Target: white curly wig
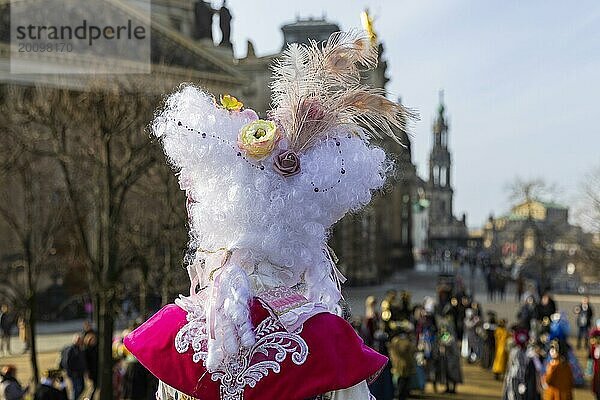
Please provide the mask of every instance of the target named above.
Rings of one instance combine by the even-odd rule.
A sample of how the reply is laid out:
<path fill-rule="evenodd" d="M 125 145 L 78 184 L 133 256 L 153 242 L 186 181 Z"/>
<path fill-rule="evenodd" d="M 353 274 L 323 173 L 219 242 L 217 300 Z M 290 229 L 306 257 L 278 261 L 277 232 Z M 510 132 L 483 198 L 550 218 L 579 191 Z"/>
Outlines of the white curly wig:
<path fill-rule="evenodd" d="M 257 118 L 251 110 L 232 111 L 219 107 L 212 96 L 190 85 L 183 85 L 167 98 L 164 108 L 156 117 L 151 130 L 161 141 L 170 164 L 178 171 L 180 186 L 187 193 L 190 224 L 190 246 L 193 256 L 188 270 L 192 284 L 188 301 L 195 301 L 204 311 L 212 336 L 208 342 L 207 370 L 213 371 L 230 355 L 237 354 L 239 347 L 251 346 L 255 341 L 249 313 L 249 300 L 262 291 L 280 286 L 293 287 L 303 293 L 309 301 L 326 305 L 331 312 L 336 312 L 341 296 L 335 270 L 326 244 L 331 226 L 349 211 L 358 209 L 370 201 L 372 192 L 383 185 L 390 166 L 383 151 L 368 144 L 365 122 L 379 122 L 353 103 L 355 119 L 339 111 L 308 138 L 302 138 L 309 126 L 300 124 L 290 114 L 301 113 L 306 98 L 317 99 L 327 112 L 332 106 L 317 96 L 323 88 L 301 86 L 303 65 L 290 72 L 281 63 L 276 68 L 277 83 L 274 87 L 275 108 L 272 114 L 283 134 L 273 153 L 258 162 L 238 147 L 238 134 L 243 127 Z M 343 44 L 352 51 L 351 45 L 364 46 L 364 37 L 347 33 L 323 47 L 292 47 L 284 57 L 308 57 L 308 61 L 327 56 L 326 51 Z M 278 151 L 293 149 L 299 158 L 300 172 L 292 176 L 284 176 L 273 168 L 273 159 Z M 281 92 L 294 92 L 299 101 L 294 108 Z M 383 96 L 369 92 L 370 96 L 384 106 Z M 365 92 L 365 88 L 350 82 L 354 90 Z M 316 49 L 318 56 L 301 53 Z M 311 80 L 324 78 L 312 75 Z"/>

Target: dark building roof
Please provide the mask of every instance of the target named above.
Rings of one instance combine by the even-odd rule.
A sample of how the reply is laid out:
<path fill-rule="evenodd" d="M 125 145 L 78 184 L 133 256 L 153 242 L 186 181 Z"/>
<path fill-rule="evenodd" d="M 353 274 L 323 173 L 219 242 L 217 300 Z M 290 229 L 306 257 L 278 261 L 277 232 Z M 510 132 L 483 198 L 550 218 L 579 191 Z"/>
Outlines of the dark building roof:
<path fill-rule="evenodd" d="M 284 41 L 282 50 L 286 48 L 289 43 L 301 43 L 308 44 L 311 39 L 319 42 L 327 40 L 332 33 L 340 31 L 340 27 L 334 23 L 328 22 L 323 18 L 315 19 L 311 17 L 307 19 L 296 18 L 298 19 L 294 22 L 282 26 L 282 30 L 284 35 Z"/>

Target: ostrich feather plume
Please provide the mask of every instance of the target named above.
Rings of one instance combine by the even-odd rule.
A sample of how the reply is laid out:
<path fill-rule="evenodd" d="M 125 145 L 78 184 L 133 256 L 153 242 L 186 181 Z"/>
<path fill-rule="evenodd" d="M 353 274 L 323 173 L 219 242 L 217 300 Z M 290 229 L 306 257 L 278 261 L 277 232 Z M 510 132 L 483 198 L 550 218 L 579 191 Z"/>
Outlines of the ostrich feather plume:
<path fill-rule="evenodd" d="M 378 60 L 377 50 L 363 31 L 335 32 L 323 45 L 313 41 L 308 45 L 291 44 L 272 68 L 274 77 L 271 85 L 273 107 L 271 115 L 281 126 L 290 142 L 290 148 L 297 152 L 303 152 L 324 137 L 333 126 L 348 125 L 350 130 L 378 137 L 385 133 L 400 144 L 400 139 L 394 131 L 394 127 L 404 131 L 408 119 L 417 116 L 401 105 L 387 99 L 382 90 L 371 88 L 361 83 L 361 71 L 376 68 Z"/>

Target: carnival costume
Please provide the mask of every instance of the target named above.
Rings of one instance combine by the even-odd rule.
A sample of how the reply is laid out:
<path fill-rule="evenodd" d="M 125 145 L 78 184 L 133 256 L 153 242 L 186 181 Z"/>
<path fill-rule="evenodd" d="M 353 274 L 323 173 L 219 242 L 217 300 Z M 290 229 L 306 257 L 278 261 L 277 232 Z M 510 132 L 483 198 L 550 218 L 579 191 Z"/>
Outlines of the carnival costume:
<path fill-rule="evenodd" d="M 595 327 L 591 329 L 590 336 L 590 342 L 589 357 L 588 359 L 590 374 L 592 378 L 591 383 L 591 388 L 596 397 L 596 399 L 600 399 L 600 320 L 597 320 Z"/>
<path fill-rule="evenodd" d="M 505 373 L 508 360 L 507 342 L 508 342 L 510 335 L 506 327 L 506 320 L 500 320 L 499 323 L 494 332 L 495 340 L 494 339 L 495 347 L 495 352 L 494 359 L 492 367 L 492 371 L 497 378 Z"/>
<path fill-rule="evenodd" d="M 191 282 L 190 294 L 165 307 L 125 339 L 125 345 L 161 382 L 158 393 L 159 400 L 193 397 L 202 400 L 280 399 L 301 400 L 328 394 L 337 399 L 370 399 L 367 384 L 387 364 L 387 359 L 366 346 L 348 323 L 340 315 L 340 285 L 345 280 L 335 265 L 335 256 L 326 243 L 331 226 L 348 212 L 356 210 L 370 202 L 373 191 L 381 188 L 391 167 L 382 150 L 369 144 L 369 138 L 381 132 L 398 140 L 393 131 L 404 128 L 409 113 L 401 106 L 386 99 L 380 91 L 361 85 L 361 69 L 375 68 L 379 56 L 367 37 L 358 32 L 335 33 L 324 44 L 290 45 L 273 67 L 274 77 L 271 87 L 273 108 L 265 121 L 232 96 L 222 96 L 220 103 L 203 91 L 187 84 L 168 97 L 164 108 L 155 118 L 151 131 L 161 142 L 170 164 L 177 170 L 181 189 L 186 192 L 190 227 L 190 257 L 188 271 Z"/>
<path fill-rule="evenodd" d="M 510 350 L 506 373 L 504 379 L 502 400 L 540 400 L 541 380 L 537 368 L 541 369 L 541 362 L 536 354 L 528 349 L 529 337 L 529 332 L 525 329 L 518 329 L 512 333 L 515 346 Z"/>
<path fill-rule="evenodd" d="M 570 325 L 567 317 L 564 312 L 552 314 L 550 326 L 548 342 L 549 344 L 555 341 L 560 344 L 561 351 L 564 351 L 564 355 L 570 366 L 573 376 L 573 381 L 575 386 L 583 386 L 585 382 L 584 377 L 584 372 L 571 346 L 567 341 L 570 331 Z M 550 354 L 548 354 L 544 363 L 544 371 L 545 373 L 551 360 Z"/>

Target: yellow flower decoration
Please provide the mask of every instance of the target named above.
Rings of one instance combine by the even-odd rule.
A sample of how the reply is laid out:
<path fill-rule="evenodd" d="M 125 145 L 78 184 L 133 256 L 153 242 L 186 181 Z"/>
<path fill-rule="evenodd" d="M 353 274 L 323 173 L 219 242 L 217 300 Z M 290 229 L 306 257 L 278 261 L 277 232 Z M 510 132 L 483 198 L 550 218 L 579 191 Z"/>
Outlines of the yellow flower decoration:
<path fill-rule="evenodd" d="M 228 94 L 225 94 L 220 97 L 221 106 L 225 109 L 231 111 L 240 111 L 243 106 L 243 103 L 236 98 Z"/>
<path fill-rule="evenodd" d="M 251 122 L 242 127 L 238 139 L 238 145 L 240 149 L 244 150 L 247 155 L 257 160 L 263 159 L 271 153 L 280 137 L 279 131 L 276 125 L 273 121 L 263 120 L 259 119 Z"/>

